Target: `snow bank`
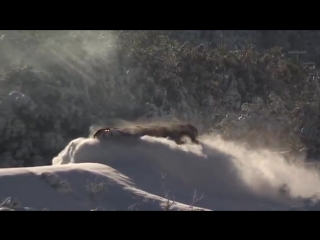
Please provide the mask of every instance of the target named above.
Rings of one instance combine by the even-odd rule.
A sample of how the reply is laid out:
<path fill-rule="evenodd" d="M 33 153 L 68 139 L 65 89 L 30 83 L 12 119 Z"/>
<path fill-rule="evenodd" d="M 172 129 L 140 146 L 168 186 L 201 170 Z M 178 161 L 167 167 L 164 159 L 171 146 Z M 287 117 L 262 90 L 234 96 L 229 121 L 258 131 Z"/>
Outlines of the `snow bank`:
<path fill-rule="evenodd" d="M 84 163 L 73 165 L 47 166 L 23 168 L 0 169 L 0 196 L 4 201 L 0 210 L 8 210 L 12 209 L 23 210 L 119 210 L 162 210 L 168 206 L 173 210 L 190 210 L 189 206 L 183 204 L 170 201 L 167 199 L 148 193 L 136 188 L 129 178 L 110 167 L 104 165 L 93 163 Z M 197 211 L 200 208 L 192 208 Z"/>
<path fill-rule="evenodd" d="M 112 140 L 103 141 L 87 138 L 74 139 L 53 161 L 53 165 L 91 162 L 105 164 L 126 175 L 140 189 L 159 196 L 164 196 L 163 185 L 174 196 L 177 201 L 189 204 L 196 190 L 197 197 L 204 196 L 196 205 L 214 210 L 279 210 L 288 209 L 302 204 L 305 199 L 309 198 L 320 190 L 320 179 L 318 171 L 298 163 L 290 164 L 279 154 L 266 151 L 250 152 L 244 148 L 222 140 L 218 137 L 202 136 L 200 146 L 192 144 L 178 145 L 171 141 L 166 139 L 144 136 L 138 141 L 129 139 L 121 142 Z"/>

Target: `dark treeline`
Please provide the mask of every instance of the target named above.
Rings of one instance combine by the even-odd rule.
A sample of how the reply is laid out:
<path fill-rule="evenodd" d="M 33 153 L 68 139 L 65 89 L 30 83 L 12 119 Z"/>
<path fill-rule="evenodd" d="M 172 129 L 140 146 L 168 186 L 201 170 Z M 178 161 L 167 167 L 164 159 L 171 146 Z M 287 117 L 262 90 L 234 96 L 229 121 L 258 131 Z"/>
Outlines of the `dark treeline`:
<path fill-rule="evenodd" d="M 195 42 L 185 35 L 166 31 L 0 31 L 0 98 L 0 120 L 1 144 L 0 167 L 30 166 L 50 164 L 51 160 L 71 139 L 88 135 L 89 127 L 93 124 L 113 123 L 117 118 L 131 121 L 139 119 L 172 118 L 196 124 L 202 132 L 219 131 L 224 138 L 244 142 L 254 147 L 265 146 L 271 149 L 297 151 L 304 149 L 315 155 L 319 143 L 318 132 L 319 128 L 318 113 L 320 92 L 318 80 L 309 76 L 308 71 L 293 58 L 288 58 L 281 46 L 262 50 L 248 42 L 236 49 L 223 44 L 218 45 Z"/>

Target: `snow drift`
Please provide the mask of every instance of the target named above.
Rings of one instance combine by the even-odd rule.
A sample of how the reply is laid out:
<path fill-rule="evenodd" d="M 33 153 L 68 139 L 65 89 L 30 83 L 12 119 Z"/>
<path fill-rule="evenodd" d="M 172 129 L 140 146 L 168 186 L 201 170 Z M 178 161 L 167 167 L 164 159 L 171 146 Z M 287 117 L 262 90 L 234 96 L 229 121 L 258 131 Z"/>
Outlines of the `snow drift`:
<path fill-rule="evenodd" d="M 111 167 L 128 177 L 135 187 L 152 194 L 165 197 L 167 192 L 177 201 L 187 204 L 191 204 L 195 191 L 197 194 L 196 198 L 203 196 L 202 200 L 197 202 L 197 206 L 217 210 L 286 210 L 303 204 L 305 200 L 320 191 L 320 176 L 317 170 L 298 163 L 289 163 L 281 155 L 267 151 L 251 152 L 242 147 L 213 136 L 200 136 L 201 145 L 188 144 L 178 145 L 172 141 L 166 139 L 144 136 L 139 141 L 129 139 L 121 141 L 109 140 L 103 141 L 87 138 L 79 138 L 72 141 L 67 146 L 58 156 L 53 159 L 53 165 L 59 165 L 90 162 L 103 164 Z"/>
<path fill-rule="evenodd" d="M 135 188 L 130 180 L 125 176 L 110 167 L 104 165 L 91 163 L 85 163 L 84 164 L 57 166 L 49 166 L 22 168 L 0 169 L 0 180 L 1 196 L 15 196 L 6 199 L 0 208 L 0 210 L 94 210 L 162 210 L 169 206 L 173 210 L 190 210 L 189 206 L 168 200 L 143 191 Z M 193 208 L 195 211 L 199 208 Z"/>
<path fill-rule="evenodd" d="M 52 166 L 0 169 L 0 197 L 3 201 L 0 210 L 28 210 L 32 209 L 41 210 L 191 210 L 260 210 L 319 209 L 318 201 L 310 197 L 319 192 L 320 180 L 319 173 L 316 168 L 299 162 L 290 163 L 279 154 L 268 151 L 249 151 L 244 148 L 233 143 L 224 141 L 217 136 L 200 136 L 200 146 L 190 143 L 179 145 L 167 139 L 145 136 L 140 139 L 123 139 L 119 141 L 113 139 L 101 141 L 90 138 L 80 138 L 72 140 L 52 161 Z"/>

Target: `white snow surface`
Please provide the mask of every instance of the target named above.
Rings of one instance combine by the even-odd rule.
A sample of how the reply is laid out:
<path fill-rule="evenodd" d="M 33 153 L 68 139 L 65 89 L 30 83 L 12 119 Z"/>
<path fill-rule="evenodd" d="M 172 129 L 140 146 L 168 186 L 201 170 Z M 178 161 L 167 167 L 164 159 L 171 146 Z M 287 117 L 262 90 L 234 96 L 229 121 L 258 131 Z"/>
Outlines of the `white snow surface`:
<path fill-rule="evenodd" d="M 286 161 L 281 154 L 265 151 L 250 151 L 231 142 L 225 142 L 219 136 L 200 136 L 201 145 L 197 145 L 189 143 L 181 145 L 167 139 L 145 136 L 140 139 L 105 140 L 101 141 L 91 138 L 79 138 L 72 141 L 52 160 L 52 166 L 0 169 L 0 198 L 4 200 L 9 197 L 18 201 L 17 205 L 39 210 L 192 210 L 302 210 L 314 208 L 317 204 L 311 200 L 312 196 L 320 191 L 320 176 L 318 171 L 315 167 L 306 165 L 302 161 L 293 163 Z"/>

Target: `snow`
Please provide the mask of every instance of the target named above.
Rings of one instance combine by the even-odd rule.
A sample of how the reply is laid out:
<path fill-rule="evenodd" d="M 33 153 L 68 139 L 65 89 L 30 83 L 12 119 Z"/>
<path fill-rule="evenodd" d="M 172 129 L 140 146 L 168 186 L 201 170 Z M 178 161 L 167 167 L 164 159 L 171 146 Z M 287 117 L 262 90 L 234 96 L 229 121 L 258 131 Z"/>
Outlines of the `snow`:
<path fill-rule="evenodd" d="M 279 154 L 268 151 L 249 151 L 242 147 L 232 143 L 224 141 L 216 136 L 200 136 L 201 145 L 190 144 L 178 145 L 174 142 L 166 139 L 144 136 L 140 140 L 126 139 L 120 141 L 111 139 L 101 141 L 90 138 L 79 138 L 70 142 L 52 162 L 52 166 L 0 169 L 0 199 L 5 201 L 0 210 L 21 209 L 25 207 L 38 210 L 165 210 L 232 210 L 274 210 L 305 209 L 310 198 L 320 190 L 320 176 L 317 169 L 305 165 L 301 162 L 289 163 Z M 15 203 L 16 207 L 8 206 L 10 201 Z"/>

